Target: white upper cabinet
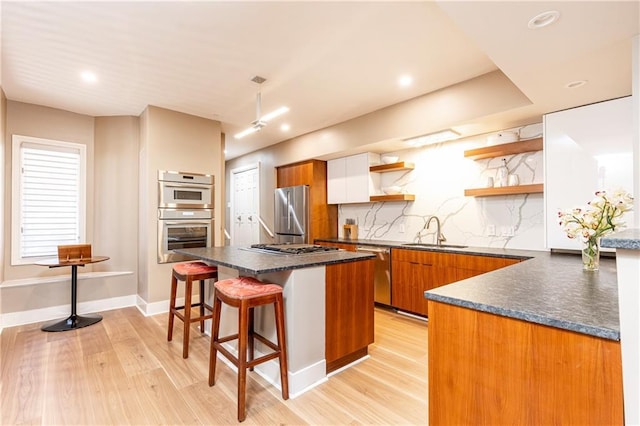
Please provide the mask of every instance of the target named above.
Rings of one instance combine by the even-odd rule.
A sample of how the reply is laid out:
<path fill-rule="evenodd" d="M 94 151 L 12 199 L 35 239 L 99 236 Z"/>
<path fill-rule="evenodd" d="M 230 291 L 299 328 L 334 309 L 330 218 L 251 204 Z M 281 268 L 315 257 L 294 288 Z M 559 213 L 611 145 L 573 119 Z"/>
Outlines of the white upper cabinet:
<path fill-rule="evenodd" d="M 327 198 L 329 204 L 335 204 L 358 203 L 370 202 L 370 195 L 374 194 L 378 177 L 369 173 L 370 164 L 379 162 L 379 155 L 371 153 L 365 153 L 331 160 L 327 162 Z"/>

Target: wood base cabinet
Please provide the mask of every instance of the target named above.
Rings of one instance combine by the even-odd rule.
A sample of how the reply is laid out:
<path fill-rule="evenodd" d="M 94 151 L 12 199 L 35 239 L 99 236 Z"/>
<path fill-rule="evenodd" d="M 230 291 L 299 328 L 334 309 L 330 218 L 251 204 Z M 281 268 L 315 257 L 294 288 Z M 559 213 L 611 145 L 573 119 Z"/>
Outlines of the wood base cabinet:
<path fill-rule="evenodd" d="M 332 372 L 368 354 L 368 345 L 374 343 L 374 291 L 373 282 L 374 260 L 365 260 L 354 262 L 344 263 L 326 266 L 326 324 L 325 349 L 326 369 L 327 373 Z"/>
<path fill-rule="evenodd" d="M 621 351 L 619 342 L 437 302 L 429 301 L 428 366 L 429 425 L 623 425 L 623 420 Z"/>
<path fill-rule="evenodd" d="M 392 249 L 391 257 L 392 261 L 391 271 L 392 277 L 392 306 L 398 309 L 426 316 L 428 315 L 428 304 L 423 292 L 445 285 L 513 264 L 519 262 L 519 259 L 499 258 L 495 257 L 401 249 Z"/>

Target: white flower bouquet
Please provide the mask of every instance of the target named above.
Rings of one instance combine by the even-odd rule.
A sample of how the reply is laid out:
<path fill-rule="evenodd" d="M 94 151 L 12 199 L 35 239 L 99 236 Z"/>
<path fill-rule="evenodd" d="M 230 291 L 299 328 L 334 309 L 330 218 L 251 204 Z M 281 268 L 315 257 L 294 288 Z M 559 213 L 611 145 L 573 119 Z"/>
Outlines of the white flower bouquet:
<path fill-rule="evenodd" d="M 599 191 L 595 193 L 595 198 L 589 202 L 587 208 L 576 208 L 565 210 L 559 210 L 558 215 L 560 224 L 569 238 L 578 238 L 587 245 L 582 251 L 585 270 L 597 270 L 599 258 L 599 242 L 600 238 L 613 232 L 624 228 L 625 224 L 622 220 L 623 213 L 632 210 L 633 198 L 627 191 L 617 190 L 610 194 L 605 191 Z"/>

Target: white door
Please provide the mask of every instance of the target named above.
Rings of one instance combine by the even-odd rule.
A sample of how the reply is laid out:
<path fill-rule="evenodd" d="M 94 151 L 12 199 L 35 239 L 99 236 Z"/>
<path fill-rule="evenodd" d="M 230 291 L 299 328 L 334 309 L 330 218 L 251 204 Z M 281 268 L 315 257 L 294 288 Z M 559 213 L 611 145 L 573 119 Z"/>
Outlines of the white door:
<path fill-rule="evenodd" d="M 230 216 L 231 226 L 231 245 L 237 245 L 246 246 L 260 242 L 259 218 L 259 163 L 251 166 L 235 169 L 231 171 L 231 193 L 232 191 Z"/>

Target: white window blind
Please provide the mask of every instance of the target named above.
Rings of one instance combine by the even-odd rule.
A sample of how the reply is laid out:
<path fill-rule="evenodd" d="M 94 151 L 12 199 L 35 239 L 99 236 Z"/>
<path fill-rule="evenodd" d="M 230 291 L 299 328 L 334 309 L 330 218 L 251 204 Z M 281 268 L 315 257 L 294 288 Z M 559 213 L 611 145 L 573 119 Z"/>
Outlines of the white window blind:
<path fill-rule="evenodd" d="M 14 237 L 14 248 L 12 252 L 13 263 L 28 263 L 43 257 L 57 256 L 57 245 L 80 243 L 84 233 L 84 192 L 84 145 L 54 141 L 36 140 L 32 138 L 23 137 L 18 141 L 14 141 L 14 149 L 18 144 L 19 158 L 19 204 L 18 208 L 19 226 L 18 242 Z"/>

